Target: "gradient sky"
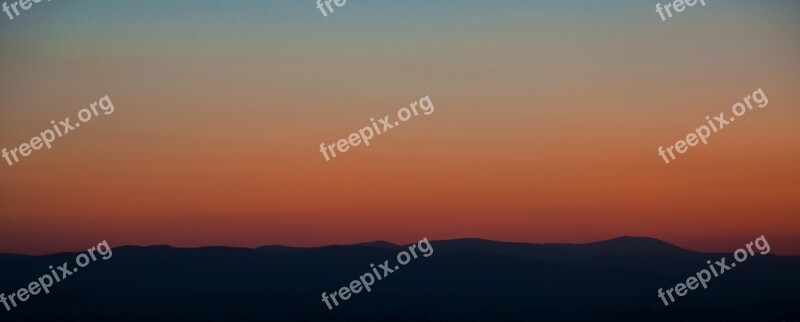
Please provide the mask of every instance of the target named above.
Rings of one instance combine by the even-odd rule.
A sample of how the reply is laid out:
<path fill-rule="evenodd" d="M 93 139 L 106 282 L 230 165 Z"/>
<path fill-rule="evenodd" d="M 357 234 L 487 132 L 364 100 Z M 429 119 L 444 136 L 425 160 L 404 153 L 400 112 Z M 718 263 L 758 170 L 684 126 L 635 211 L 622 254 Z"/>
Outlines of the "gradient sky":
<path fill-rule="evenodd" d="M 116 108 L 115 114 L 95 119 L 55 142 L 52 150 L 37 151 L 12 167 L 0 162 L 0 252 L 37 254 L 86 249 L 104 239 L 113 245 L 138 244 L 258 246 L 268 244 L 309 246 L 383 240 L 401 243 L 419 240 L 469 237 L 528 242 L 590 242 L 623 235 L 652 236 L 693 250 L 731 252 L 763 234 L 776 254 L 800 254 L 800 2 L 792 1 L 708 1 L 663 22 L 655 12 L 655 1 L 350 1 L 325 18 L 312 1 L 119 1 L 57 0 L 37 4 L 12 21 L 0 16 L 0 147 L 14 148 L 50 126 L 50 120 L 75 119 L 78 110 L 108 93 Z M 716 115 L 760 87 L 768 94 L 769 107 L 752 111 L 666 166 L 657 153 L 657 146 L 670 145 L 705 122 L 705 115 Z M 369 147 L 359 146 L 326 163 L 318 150 L 320 142 L 331 143 L 428 94 L 437 110 L 429 116 L 415 118 L 373 140 Z"/>

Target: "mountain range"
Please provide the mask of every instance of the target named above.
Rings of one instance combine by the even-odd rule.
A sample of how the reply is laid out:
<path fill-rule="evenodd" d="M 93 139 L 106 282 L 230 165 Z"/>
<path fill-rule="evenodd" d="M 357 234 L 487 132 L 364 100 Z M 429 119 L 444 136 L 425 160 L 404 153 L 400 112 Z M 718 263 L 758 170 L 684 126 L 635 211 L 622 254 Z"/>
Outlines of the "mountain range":
<path fill-rule="evenodd" d="M 106 261 L 98 260 L 51 287 L 49 294 L 35 295 L 9 312 L 0 304 L 0 321 L 724 321 L 800 321 L 800 256 L 755 255 L 710 281 L 707 289 L 697 288 L 666 307 L 656 293 L 659 288 L 669 289 L 708 267 L 707 260 L 733 259 L 732 254 L 694 252 L 656 239 L 643 237 L 622 237 L 609 240 L 584 244 L 532 244 L 473 239 L 431 241 L 433 252 L 430 257 L 420 256 L 371 286 L 371 293 L 362 291 L 330 310 L 321 299 L 321 292 L 333 293 L 386 260 L 396 264 L 396 255 L 409 247 L 381 241 L 358 244 L 303 248 L 286 246 L 177 248 L 168 246 L 122 246 L 113 249 L 113 256 Z M 49 272 L 49 268 L 68 261 L 73 268 L 78 253 L 60 253 L 43 256 L 0 254 L 0 293 L 10 294 Z"/>

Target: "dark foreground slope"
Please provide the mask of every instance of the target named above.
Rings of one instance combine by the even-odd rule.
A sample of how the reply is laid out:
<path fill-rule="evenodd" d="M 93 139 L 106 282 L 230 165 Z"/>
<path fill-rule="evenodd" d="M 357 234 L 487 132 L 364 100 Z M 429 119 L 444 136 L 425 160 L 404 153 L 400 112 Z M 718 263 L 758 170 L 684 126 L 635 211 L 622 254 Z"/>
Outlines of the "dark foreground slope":
<path fill-rule="evenodd" d="M 416 259 L 372 286 L 372 292 L 355 294 L 330 312 L 321 299 L 321 292 L 334 292 L 370 270 L 370 263 L 396 262 L 396 254 L 406 248 L 381 242 L 358 245 L 303 248 L 273 246 L 251 249 L 217 247 L 184 249 L 163 246 L 114 248 L 111 259 L 93 263 L 53 287 L 49 295 L 36 295 L 8 313 L 0 304 L 0 321 L 724 321 L 800 321 L 800 257 L 756 255 L 709 283 L 709 288 L 694 290 L 666 308 L 657 296 L 656 289 L 673 287 L 707 266 L 706 260 L 732 259 L 731 254 L 704 254 L 681 249 L 654 239 L 624 237 L 602 242 L 582 245 L 509 243 L 471 239 L 432 242 L 434 251 L 431 257 Z M 8 295 L 49 271 L 48 265 L 56 266 L 67 260 L 73 268 L 76 254 L 58 254 L 46 256 L 0 256 L 0 291 Z"/>

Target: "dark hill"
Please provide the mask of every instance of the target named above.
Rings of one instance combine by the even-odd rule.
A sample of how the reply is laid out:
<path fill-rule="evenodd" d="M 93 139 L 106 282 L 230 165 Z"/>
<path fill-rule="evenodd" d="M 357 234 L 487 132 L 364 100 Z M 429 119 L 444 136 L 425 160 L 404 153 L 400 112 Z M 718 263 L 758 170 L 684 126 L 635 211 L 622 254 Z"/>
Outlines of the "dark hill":
<path fill-rule="evenodd" d="M 757 255 L 708 283 L 708 289 L 697 289 L 666 307 L 657 296 L 657 290 L 671 288 L 708 266 L 706 260 L 714 261 L 731 254 L 709 254 L 689 251 L 652 238 L 622 237 L 610 240 L 585 244 L 539 244 L 513 243 L 474 239 L 433 241 L 433 255 L 415 259 L 381 281 L 376 281 L 369 293 L 361 292 L 330 311 L 321 300 L 321 292 L 334 292 L 386 260 L 396 264 L 396 254 L 409 247 L 380 241 L 355 245 L 306 248 L 267 246 L 254 249 L 223 247 L 184 248 L 127 246 L 115 248 L 109 260 L 95 262 L 52 287 L 49 295 L 39 294 L 8 313 L 0 304 L 0 321 L 724 321 L 800 321 L 800 257 Z M 0 256 L 0 291 L 8 295 L 49 271 L 48 266 L 68 261 L 74 267 L 74 252 L 42 256 Z"/>

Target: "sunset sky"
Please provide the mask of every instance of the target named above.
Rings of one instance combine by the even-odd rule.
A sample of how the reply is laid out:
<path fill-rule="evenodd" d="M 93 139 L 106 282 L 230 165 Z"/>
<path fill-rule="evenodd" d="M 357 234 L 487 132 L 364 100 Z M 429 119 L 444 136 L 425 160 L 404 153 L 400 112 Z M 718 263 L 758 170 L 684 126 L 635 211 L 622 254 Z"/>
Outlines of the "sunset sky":
<path fill-rule="evenodd" d="M 14 149 L 50 127 L 50 120 L 76 119 L 80 109 L 108 94 L 116 112 L 98 117 L 11 167 L 0 158 L 0 253 L 38 254 L 86 249 L 106 239 L 112 246 L 166 244 L 182 247 L 220 245 L 252 247 L 269 244 L 312 246 L 385 240 L 397 243 L 469 237 L 508 241 L 582 243 L 628 235 L 654 237 L 692 250 L 730 252 L 763 234 L 776 254 L 800 254 L 800 3 L 794 1 L 707 1 L 661 22 L 653 1 L 350 1 L 324 18 L 313 1 L 57 1 L 37 3 L 12 21 L 0 15 L 0 148 Z M 730 106 L 761 87 L 769 98 L 769 107 L 753 110 L 666 166 L 656 148 L 670 145 Z M 331 143 L 428 94 L 437 110 L 431 115 L 417 117 L 327 162 L 319 151 L 320 143 Z"/>

